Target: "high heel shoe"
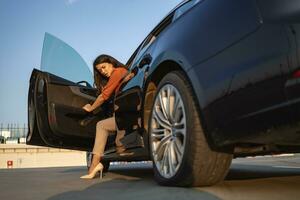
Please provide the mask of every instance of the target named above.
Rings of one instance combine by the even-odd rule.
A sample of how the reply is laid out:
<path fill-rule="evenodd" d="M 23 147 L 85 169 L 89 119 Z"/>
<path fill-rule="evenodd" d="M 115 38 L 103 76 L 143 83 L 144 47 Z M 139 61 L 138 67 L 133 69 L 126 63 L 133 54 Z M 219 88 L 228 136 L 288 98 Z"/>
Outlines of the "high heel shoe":
<path fill-rule="evenodd" d="M 102 164 L 100 162 L 93 170 L 91 173 L 80 177 L 82 179 L 93 179 L 96 175 L 99 170 L 100 172 L 100 179 L 102 179 L 102 175 L 103 169 L 104 168 Z"/>

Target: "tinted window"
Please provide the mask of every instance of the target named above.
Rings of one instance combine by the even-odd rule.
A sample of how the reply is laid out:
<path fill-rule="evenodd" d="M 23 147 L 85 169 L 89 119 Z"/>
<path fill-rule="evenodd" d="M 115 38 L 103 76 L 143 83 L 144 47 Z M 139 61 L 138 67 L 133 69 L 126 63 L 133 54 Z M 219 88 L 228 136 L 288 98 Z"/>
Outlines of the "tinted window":
<path fill-rule="evenodd" d="M 172 22 L 173 16 L 174 13 L 172 13 L 166 17 L 154 30 L 150 33 L 145 42 L 143 45 L 143 47 L 147 46 L 147 45 L 152 43 L 159 35 L 162 31 L 166 29 Z"/>
<path fill-rule="evenodd" d="M 42 53 L 41 64 L 41 70 L 55 75 L 73 82 L 86 81 L 93 86 L 93 78 L 92 74 L 84 60 L 81 57 L 73 48 L 59 39 L 47 33 L 45 35 Z"/>
<path fill-rule="evenodd" d="M 153 43 L 160 33 L 172 23 L 173 15 L 173 13 L 172 13 L 166 17 L 160 24 L 156 26 L 152 32 L 148 35 L 142 44 L 141 49 L 140 47 L 139 51 L 135 57 L 134 60 L 135 61 L 146 51 L 147 47 L 149 47 L 151 43 Z"/>
<path fill-rule="evenodd" d="M 180 7 L 177 9 L 176 10 L 174 14 L 173 21 L 180 17 L 182 15 L 196 4 L 202 0 L 191 0 L 184 4 Z"/>
<path fill-rule="evenodd" d="M 131 64 L 130 65 L 137 61 L 139 56 L 143 54 L 147 48 L 148 47 L 150 46 L 152 42 L 154 42 L 159 35 L 170 25 L 175 18 L 174 17 L 174 12 L 171 12 L 168 16 L 163 19 L 153 30 L 145 39 L 139 47 L 130 58 L 127 62 L 127 64 Z M 192 0 L 182 5 L 179 9 L 181 9 L 181 11 L 175 10 L 178 12 L 177 17 L 179 17 L 179 13 L 182 12 L 184 12 L 201 0 Z M 189 5 L 187 8 L 187 4 Z"/>
<path fill-rule="evenodd" d="M 136 57 L 137 53 L 138 53 L 140 48 L 143 43 L 143 41 L 134 52 L 126 63 L 126 65 L 130 68 L 131 68 L 131 64 L 132 66 L 134 60 Z"/>

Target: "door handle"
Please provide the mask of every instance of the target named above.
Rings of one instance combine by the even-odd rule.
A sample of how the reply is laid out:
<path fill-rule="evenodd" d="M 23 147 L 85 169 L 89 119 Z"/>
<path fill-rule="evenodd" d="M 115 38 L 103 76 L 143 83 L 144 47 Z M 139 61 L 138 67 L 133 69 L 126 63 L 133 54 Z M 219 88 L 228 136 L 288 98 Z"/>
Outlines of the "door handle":
<path fill-rule="evenodd" d="M 84 86 L 92 88 L 92 86 L 86 81 L 80 81 L 75 84 L 77 84 L 82 85 L 83 83 L 87 85 Z"/>
<path fill-rule="evenodd" d="M 139 63 L 138 66 L 139 68 L 143 68 L 145 65 L 149 65 L 150 64 L 152 60 L 152 56 L 149 54 L 145 54 L 142 59 Z"/>

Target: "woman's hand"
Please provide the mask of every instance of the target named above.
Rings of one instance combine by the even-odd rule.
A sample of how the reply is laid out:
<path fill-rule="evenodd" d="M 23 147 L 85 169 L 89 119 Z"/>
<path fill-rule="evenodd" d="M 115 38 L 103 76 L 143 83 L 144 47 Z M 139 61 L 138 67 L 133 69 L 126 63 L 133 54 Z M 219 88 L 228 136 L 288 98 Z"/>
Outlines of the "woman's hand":
<path fill-rule="evenodd" d="M 129 74 L 124 78 L 122 82 L 127 82 L 128 81 L 136 75 L 133 73 L 131 73 Z"/>
<path fill-rule="evenodd" d="M 90 104 L 86 104 L 86 105 L 82 107 L 85 111 L 90 112 L 92 112 L 92 106 Z"/>

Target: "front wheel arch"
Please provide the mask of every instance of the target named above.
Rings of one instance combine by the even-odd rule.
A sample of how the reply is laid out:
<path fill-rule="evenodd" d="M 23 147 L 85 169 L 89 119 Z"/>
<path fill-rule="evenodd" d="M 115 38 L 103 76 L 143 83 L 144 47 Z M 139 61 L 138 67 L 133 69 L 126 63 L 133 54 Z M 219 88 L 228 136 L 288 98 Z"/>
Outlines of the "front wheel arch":
<path fill-rule="evenodd" d="M 144 96 L 143 103 L 143 126 L 145 130 L 144 139 L 144 144 L 148 145 L 149 148 L 148 133 L 148 122 L 151 110 L 151 108 L 158 85 L 167 74 L 172 72 L 176 72 L 176 71 L 182 74 L 192 87 L 191 81 L 188 76 L 184 69 L 180 64 L 176 62 L 171 60 L 168 60 L 163 62 L 159 65 L 156 68 L 151 74 L 146 81 L 145 86 Z M 210 135 L 206 130 L 204 134 L 210 148 L 216 150 L 218 150 L 213 140 Z M 206 123 L 202 113 L 200 107 L 198 99 L 197 99 L 196 104 L 197 110 L 204 127 L 202 128 L 206 129 Z M 192 89 L 193 95 L 197 98 L 193 87 Z"/>

